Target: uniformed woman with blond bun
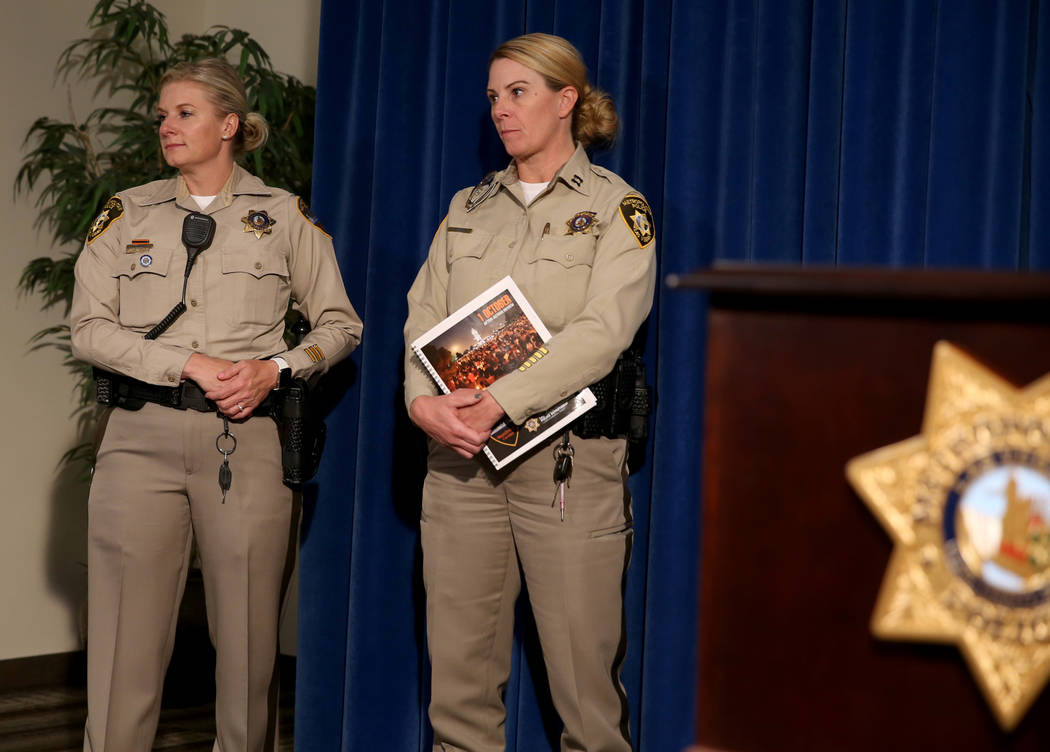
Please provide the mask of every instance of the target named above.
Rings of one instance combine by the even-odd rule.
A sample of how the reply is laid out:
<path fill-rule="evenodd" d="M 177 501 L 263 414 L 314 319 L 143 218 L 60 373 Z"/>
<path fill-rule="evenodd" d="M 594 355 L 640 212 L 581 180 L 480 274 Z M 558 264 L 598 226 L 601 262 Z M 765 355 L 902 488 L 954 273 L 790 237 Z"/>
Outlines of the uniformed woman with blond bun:
<path fill-rule="evenodd" d="M 555 499 L 554 449 L 563 440 L 560 436 L 503 472 L 494 472 L 478 454 L 494 425 L 505 417 L 518 424 L 607 375 L 650 311 L 655 279 L 653 220 L 646 200 L 617 175 L 590 162 L 585 149 L 612 141 L 618 121 L 611 99 L 588 84 L 579 52 L 563 38 L 532 33 L 503 43 L 490 59 L 488 89 L 492 120 L 512 161 L 506 169 L 455 195 L 408 296 L 406 345 L 508 273 L 551 331 L 547 355 L 527 370 L 510 372 L 483 391 L 461 389 L 443 396 L 407 346 L 406 400 L 411 418 L 430 438 L 421 520 L 428 641 L 433 672 L 430 711 L 435 750 L 503 751 L 506 715 L 502 696 L 510 673 L 514 606 L 523 573 L 538 630 L 555 706 L 563 722 L 562 750 L 629 751 L 628 709 L 619 675 L 625 651 L 623 585 L 632 536 L 631 506 L 625 485 L 626 440 L 621 436 L 568 437 L 575 454 L 570 484 L 565 490 L 564 520 Z"/>
<path fill-rule="evenodd" d="M 316 375 L 349 353 L 360 341 L 362 325 L 346 295 L 330 239 L 298 197 L 264 184 L 235 163 L 236 157 L 261 147 L 267 136 L 266 121 L 248 110 L 244 86 L 228 62 L 210 59 L 176 66 L 161 79 L 158 110 L 160 148 L 177 176 L 126 190 L 111 198 L 92 227 L 77 265 L 71 325 L 73 355 L 99 368 L 114 401 L 98 451 L 89 500 L 88 716 L 84 748 L 93 752 L 149 752 L 156 731 L 164 676 L 172 650 L 177 614 L 195 539 L 203 573 L 209 630 L 216 649 L 216 751 L 239 752 L 274 750 L 276 741 L 277 642 L 279 614 L 293 560 L 299 511 L 297 497 L 282 482 L 282 458 L 275 421 L 268 417 L 273 391 L 288 379 Z M 289 350 L 283 340 L 285 312 L 291 299 L 313 328 L 299 345 Z"/>

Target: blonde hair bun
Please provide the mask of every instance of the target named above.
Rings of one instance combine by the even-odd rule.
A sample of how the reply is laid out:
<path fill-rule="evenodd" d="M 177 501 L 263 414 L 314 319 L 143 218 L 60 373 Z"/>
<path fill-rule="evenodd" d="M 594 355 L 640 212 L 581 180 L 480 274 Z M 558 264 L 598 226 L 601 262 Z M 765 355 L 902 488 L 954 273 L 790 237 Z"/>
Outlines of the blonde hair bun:
<path fill-rule="evenodd" d="M 243 133 L 243 150 L 246 154 L 252 152 L 262 147 L 268 139 L 269 129 L 268 123 L 262 115 L 257 112 L 253 111 L 247 114 L 241 123 L 240 132 Z"/>

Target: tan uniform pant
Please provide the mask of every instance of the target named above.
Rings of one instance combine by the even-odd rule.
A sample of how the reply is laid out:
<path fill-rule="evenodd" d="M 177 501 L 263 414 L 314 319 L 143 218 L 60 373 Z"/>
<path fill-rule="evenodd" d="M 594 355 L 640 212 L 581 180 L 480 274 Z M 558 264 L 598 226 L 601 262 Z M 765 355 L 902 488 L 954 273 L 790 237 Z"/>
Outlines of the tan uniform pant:
<path fill-rule="evenodd" d="M 502 477 L 488 476 L 482 460 L 468 461 L 432 443 L 424 489 L 421 520 L 424 580 L 427 594 L 427 634 L 432 667 L 431 719 L 435 751 L 497 752 L 505 749 L 505 711 L 503 696 L 511 668 L 514 608 L 523 572 L 538 631 L 554 704 L 564 725 L 560 749 L 594 752 L 629 752 L 628 709 L 619 674 L 625 651 L 623 588 L 633 529 L 626 484 L 624 440 L 574 438 L 575 462 L 562 523 L 554 495 L 552 446 L 539 450 Z"/>
<path fill-rule="evenodd" d="M 233 484 L 223 504 L 217 476 L 222 457 L 216 449 L 216 437 L 222 430 L 222 421 L 213 413 L 184 411 L 148 404 L 138 411 L 113 409 L 100 446 L 89 498 L 88 718 L 83 749 L 92 752 L 149 752 L 156 731 L 164 676 L 172 652 L 177 616 L 190 562 L 191 540 L 196 538 L 203 574 L 209 631 L 216 650 L 216 751 L 241 752 L 273 750 L 276 742 L 277 648 L 279 613 L 294 555 L 294 535 L 298 520 L 298 498 L 281 481 L 280 450 L 274 421 L 262 416 L 229 425 L 239 444 L 230 458 Z"/>

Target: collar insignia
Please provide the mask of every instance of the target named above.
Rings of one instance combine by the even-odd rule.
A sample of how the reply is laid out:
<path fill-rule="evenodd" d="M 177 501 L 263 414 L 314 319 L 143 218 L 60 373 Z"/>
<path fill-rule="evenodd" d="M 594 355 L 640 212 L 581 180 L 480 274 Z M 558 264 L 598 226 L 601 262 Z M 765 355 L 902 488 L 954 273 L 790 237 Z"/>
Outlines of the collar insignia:
<path fill-rule="evenodd" d="M 597 224 L 596 212 L 592 211 L 580 211 L 566 222 L 568 228 L 565 235 L 583 234 L 593 234 Z"/>
<path fill-rule="evenodd" d="M 495 179 L 496 172 L 489 172 L 475 187 L 469 196 L 465 205 L 466 212 L 470 212 L 487 199 L 494 193 L 499 184 Z"/>
<path fill-rule="evenodd" d="M 276 220 L 270 218 L 266 211 L 262 211 L 250 210 L 247 216 L 241 219 L 245 226 L 243 232 L 254 232 L 257 238 L 261 238 L 263 234 L 271 234 L 273 225 L 276 224 Z"/>

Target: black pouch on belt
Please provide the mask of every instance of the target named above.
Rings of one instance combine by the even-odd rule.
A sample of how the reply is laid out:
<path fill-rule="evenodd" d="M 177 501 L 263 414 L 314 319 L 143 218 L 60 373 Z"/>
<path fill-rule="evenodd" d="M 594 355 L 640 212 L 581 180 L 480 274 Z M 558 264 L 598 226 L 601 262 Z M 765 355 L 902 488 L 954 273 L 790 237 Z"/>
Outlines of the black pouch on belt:
<path fill-rule="evenodd" d="M 597 405 L 572 423 L 572 431 L 581 438 L 608 437 L 624 437 L 633 445 L 643 447 L 648 440 L 648 422 L 652 401 L 651 389 L 645 384 L 645 365 L 640 355 L 629 350 L 620 355 L 610 373 L 589 387 L 595 395 Z"/>
<path fill-rule="evenodd" d="M 271 414 L 276 423 L 281 444 L 283 480 L 285 484 L 293 486 L 305 483 L 316 474 L 326 441 L 326 425 L 315 409 L 311 409 L 309 385 L 302 379 L 294 379 L 289 386 L 274 393 L 274 403 Z"/>

